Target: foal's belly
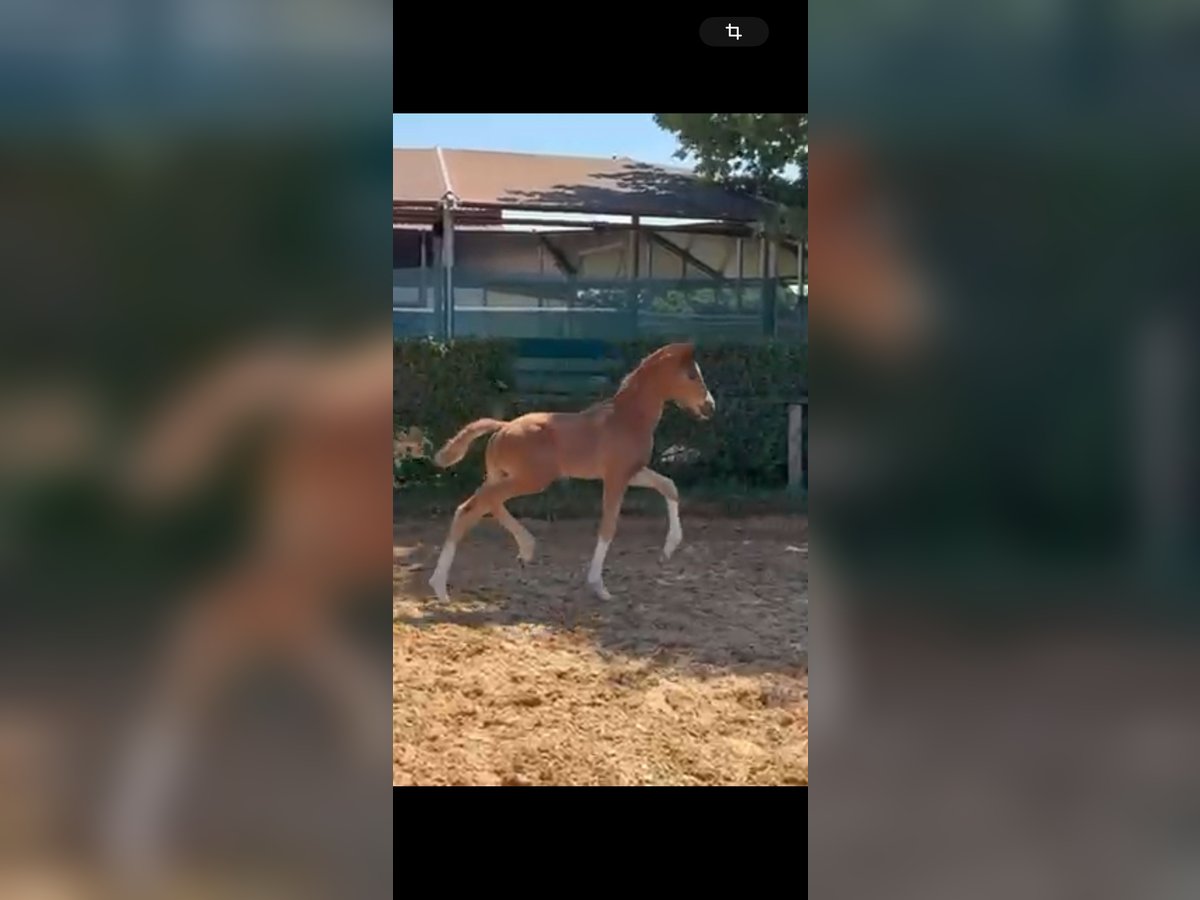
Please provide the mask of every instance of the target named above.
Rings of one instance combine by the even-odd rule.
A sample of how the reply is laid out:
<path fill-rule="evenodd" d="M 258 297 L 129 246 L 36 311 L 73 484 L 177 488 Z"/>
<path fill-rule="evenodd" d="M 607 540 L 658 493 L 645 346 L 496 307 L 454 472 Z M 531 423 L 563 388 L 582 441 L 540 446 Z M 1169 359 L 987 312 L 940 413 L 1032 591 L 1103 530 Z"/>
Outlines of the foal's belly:
<path fill-rule="evenodd" d="M 603 436 L 585 420 L 568 420 L 564 422 L 557 422 L 554 433 L 557 465 L 560 477 L 590 480 L 601 478 L 605 469 L 606 448 Z"/>
<path fill-rule="evenodd" d="M 651 446 L 631 446 L 626 443 L 619 443 L 606 437 L 600 439 L 581 443 L 569 452 L 559 452 L 559 469 L 562 477 L 586 480 L 600 480 L 608 473 L 627 470 L 634 471 L 646 465 L 651 454 Z"/>
<path fill-rule="evenodd" d="M 601 478 L 604 470 L 600 441 L 595 439 L 560 440 L 557 447 L 557 460 L 560 477 L 590 480 Z"/>
<path fill-rule="evenodd" d="M 603 469 L 593 460 L 576 460 L 569 463 L 559 464 L 560 479 L 600 480 L 603 476 Z"/>

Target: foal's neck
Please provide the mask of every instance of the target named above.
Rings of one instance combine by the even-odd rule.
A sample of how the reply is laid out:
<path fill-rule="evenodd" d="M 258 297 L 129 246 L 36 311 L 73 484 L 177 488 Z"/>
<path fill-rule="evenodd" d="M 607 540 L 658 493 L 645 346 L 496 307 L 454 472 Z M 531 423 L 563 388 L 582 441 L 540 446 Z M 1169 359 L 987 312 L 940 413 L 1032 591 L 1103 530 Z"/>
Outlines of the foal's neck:
<path fill-rule="evenodd" d="M 634 422 L 647 427 L 649 431 L 653 431 L 661 418 L 666 399 L 659 391 L 654 390 L 651 384 L 632 382 L 620 388 L 613 398 L 614 406 Z"/>

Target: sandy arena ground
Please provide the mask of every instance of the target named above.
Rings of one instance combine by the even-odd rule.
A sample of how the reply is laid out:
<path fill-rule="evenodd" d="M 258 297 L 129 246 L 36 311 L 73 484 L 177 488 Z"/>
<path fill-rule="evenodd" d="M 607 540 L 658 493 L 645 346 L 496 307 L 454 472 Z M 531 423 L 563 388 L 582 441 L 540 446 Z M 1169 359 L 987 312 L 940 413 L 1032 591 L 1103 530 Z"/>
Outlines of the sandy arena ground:
<path fill-rule="evenodd" d="M 451 605 L 437 604 L 427 586 L 448 521 L 397 521 L 394 541 L 393 784 L 551 784 L 564 785 L 693 784 L 808 784 L 807 525 L 801 518 L 689 519 L 684 507 L 684 543 L 668 563 L 658 562 L 667 518 L 624 516 L 609 554 L 604 579 L 615 600 L 604 603 L 588 594 L 582 578 L 594 546 L 596 521 L 525 522 L 538 541 L 535 563 L 521 568 L 513 540 L 490 517 L 472 532 L 461 547 L 450 576 Z"/>

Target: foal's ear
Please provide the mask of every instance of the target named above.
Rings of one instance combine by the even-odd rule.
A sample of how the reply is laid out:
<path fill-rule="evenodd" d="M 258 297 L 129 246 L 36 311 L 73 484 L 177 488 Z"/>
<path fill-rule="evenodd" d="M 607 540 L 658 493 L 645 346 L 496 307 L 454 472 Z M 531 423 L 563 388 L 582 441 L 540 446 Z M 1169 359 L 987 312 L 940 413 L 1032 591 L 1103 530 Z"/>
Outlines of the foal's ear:
<path fill-rule="evenodd" d="M 689 341 L 680 345 L 678 357 L 684 365 L 694 362 L 695 346 L 693 342 Z"/>

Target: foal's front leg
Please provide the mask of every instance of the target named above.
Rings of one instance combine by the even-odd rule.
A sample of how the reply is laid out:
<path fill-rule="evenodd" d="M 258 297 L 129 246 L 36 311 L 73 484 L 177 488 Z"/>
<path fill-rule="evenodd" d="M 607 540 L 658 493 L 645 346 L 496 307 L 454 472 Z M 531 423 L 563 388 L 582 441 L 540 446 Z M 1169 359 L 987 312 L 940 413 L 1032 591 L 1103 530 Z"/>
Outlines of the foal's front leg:
<path fill-rule="evenodd" d="M 669 521 L 669 528 L 662 554 L 663 561 L 669 559 L 682 540 L 682 532 L 679 514 L 679 495 L 674 481 L 649 468 L 642 468 L 630 481 L 630 486 L 649 487 L 660 493 L 666 501 Z"/>
<path fill-rule="evenodd" d="M 607 551 L 615 534 L 621 504 L 629 482 L 625 479 L 615 480 L 606 479 L 604 483 L 603 496 L 603 509 L 597 543 L 587 577 L 587 583 L 600 600 L 611 600 L 612 597 L 603 583 L 602 570 Z"/>

